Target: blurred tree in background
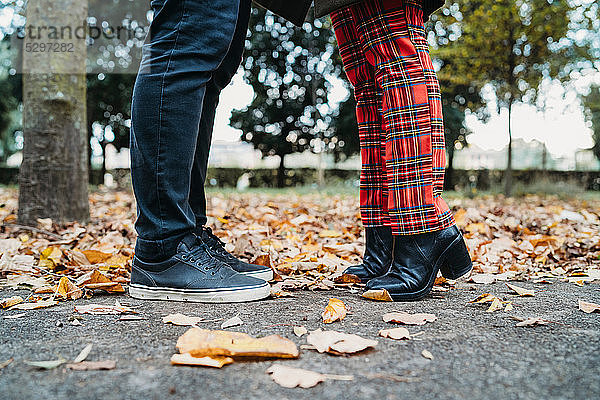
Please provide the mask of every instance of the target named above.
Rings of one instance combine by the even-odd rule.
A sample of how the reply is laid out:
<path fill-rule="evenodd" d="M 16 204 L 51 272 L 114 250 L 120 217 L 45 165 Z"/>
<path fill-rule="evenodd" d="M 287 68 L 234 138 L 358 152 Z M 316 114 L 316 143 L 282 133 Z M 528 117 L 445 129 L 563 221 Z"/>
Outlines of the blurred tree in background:
<path fill-rule="evenodd" d="M 254 91 L 253 101 L 246 109 L 233 111 L 230 123 L 232 127 L 243 130 L 241 139 L 254 145 L 261 153 L 263 157 L 276 155 L 280 157 L 277 179 L 277 187 L 283 186 L 285 173 L 285 155 L 308 150 L 319 153 L 335 148 L 337 140 L 329 128 L 333 112 L 328 100 L 331 84 L 327 78 L 341 74 L 341 67 L 332 60 L 334 52 L 334 37 L 328 20 L 315 20 L 298 27 L 261 8 L 253 8 L 249 25 L 251 32 L 247 42 L 244 63 L 244 78 Z"/>
<path fill-rule="evenodd" d="M 593 36 L 594 23 L 597 19 L 593 2 L 586 0 L 563 1 L 555 0 L 462 0 L 458 3 L 450 5 L 450 10 L 456 20 L 454 38 L 437 51 L 442 59 L 453 59 L 452 74 L 447 75 L 453 84 L 481 87 L 487 86 L 493 91 L 498 111 L 502 108 L 508 108 L 508 160 L 505 177 L 505 194 L 510 195 L 512 191 L 512 138 L 511 115 L 513 105 L 518 102 L 536 105 L 542 82 L 552 80 L 565 83 L 577 76 L 579 71 L 593 67 L 594 50 L 579 32 L 588 31 Z"/>
<path fill-rule="evenodd" d="M 592 130 L 592 137 L 594 144 L 592 149 L 596 157 L 600 160 L 600 86 L 596 85 L 591 85 L 590 92 L 586 95 L 582 96 L 582 102 L 584 110 L 584 114 L 587 122 Z"/>

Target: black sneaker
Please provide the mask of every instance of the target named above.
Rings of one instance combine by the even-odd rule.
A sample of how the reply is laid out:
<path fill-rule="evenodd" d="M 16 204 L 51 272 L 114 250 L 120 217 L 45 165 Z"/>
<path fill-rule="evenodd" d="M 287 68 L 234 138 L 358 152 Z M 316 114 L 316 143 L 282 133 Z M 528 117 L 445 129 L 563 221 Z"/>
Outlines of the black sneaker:
<path fill-rule="evenodd" d="M 165 300 L 216 303 L 243 302 L 261 299 L 270 296 L 270 285 L 263 280 L 238 273 L 212 256 L 207 246 L 197 241 L 195 235 L 190 234 L 184 238 L 178 246 L 176 255 L 165 261 L 157 263 L 147 263 L 134 256 L 129 293 L 131 297 L 150 300 Z"/>
<path fill-rule="evenodd" d="M 244 262 L 238 259 L 225 250 L 225 245 L 217 236 L 213 234 L 211 229 L 207 227 L 202 227 L 201 231 L 197 232 L 199 240 L 206 244 L 211 251 L 211 255 L 229 266 L 234 270 L 244 275 L 253 277 L 268 281 L 273 280 L 273 270 L 269 267 L 252 264 Z"/>

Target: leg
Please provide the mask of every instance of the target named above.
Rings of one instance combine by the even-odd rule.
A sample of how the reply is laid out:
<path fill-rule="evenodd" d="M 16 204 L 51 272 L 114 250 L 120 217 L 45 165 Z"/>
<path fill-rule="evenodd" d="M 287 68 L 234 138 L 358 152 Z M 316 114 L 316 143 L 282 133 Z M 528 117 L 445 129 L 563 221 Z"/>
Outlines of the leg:
<path fill-rule="evenodd" d="M 136 222 L 138 237 L 136 253 L 140 258 L 150 260 L 166 259 L 175 253 L 177 245 L 195 226 L 195 217 L 188 202 L 192 167 L 206 85 L 225 57 L 233 37 L 238 16 L 238 1 L 215 0 L 208 2 L 197 0 L 152 0 L 154 15 L 147 40 L 144 45 L 142 61 L 134 89 L 132 105 L 131 154 L 132 181 L 137 202 L 138 218 Z"/>
<path fill-rule="evenodd" d="M 192 170 L 189 203 L 195 217 L 195 227 L 201 227 L 207 223 L 206 212 L 206 199 L 204 187 L 212 138 L 215 114 L 221 90 L 228 85 L 237 71 L 241 61 L 244 48 L 250 13 L 251 0 L 240 0 L 239 13 L 233 39 L 226 55 L 218 69 L 214 72 L 212 78 L 207 84 L 199 126 L 199 132 Z"/>
<path fill-rule="evenodd" d="M 385 201 L 386 187 L 384 164 L 385 145 L 383 141 L 385 134 L 382 128 L 381 105 L 381 94 L 375 82 L 375 70 L 365 58 L 357 31 L 355 21 L 349 8 L 345 8 L 331 14 L 332 22 L 346 74 L 353 87 L 357 105 L 356 112 L 362 163 L 360 182 L 360 206 L 362 223 L 365 227 L 366 246 L 362 264 L 348 268 L 344 273 L 355 275 L 364 282 L 386 273 L 391 263 L 392 243 L 391 231 L 388 226 L 387 205 Z"/>
<path fill-rule="evenodd" d="M 353 15 L 358 22 L 357 28 L 368 60 L 375 68 L 376 80 L 383 93 L 382 109 L 386 134 L 385 162 L 388 186 L 388 211 L 392 230 L 395 236 L 437 231 L 450 227 L 454 222 L 447 205 L 440 197 L 441 189 L 437 183 L 443 176 L 443 167 L 439 168 L 440 162 L 446 163 L 440 150 L 440 135 L 433 136 L 432 129 L 435 125 L 439 131 L 441 109 L 429 101 L 428 81 L 436 78 L 431 68 L 427 79 L 423 60 L 430 57 L 420 42 L 418 50 L 409 31 L 409 25 L 417 24 L 422 28 L 422 11 L 419 7 L 420 21 L 407 21 L 405 7 L 409 7 L 406 1 L 400 2 L 393 0 L 378 0 L 373 2 L 363 2 L 352 7 Z M 435 139 L 436 152 L 434 157 L 433 139 Z M 411 16 L 417 19 L 416 10 Z M 434 158 L 437 166 L 434 175 Z M 443 147 L 443 128 L 441 143 Z"/>
<path fill-rule="evenodd" d="M 373 0 L 352 6 L 353 15 L 358 22 L 358 30 L 369 61 L 376 69 L 376 79 L 383 92 L 383 114 L 386 133 L 386 169 L 389 188 L 388 195 L 388 206 L 391 228 L 395 235 L 392 266 L 386 275 L 372 279 L 366 285 L 367 289 L 386 289 L 394 301 L 418 300 L 429 293 L 439 270 L 448 278 L 455 279 L 469 272 L 472 264 L 462 236 L 457 228 L 447 205 L 440 197 L 443 181 L 443 171 L 445 164 L 443 134 L 439 89 L 428 52 L 423 30 L 423 16 L 420 0 Z"/>

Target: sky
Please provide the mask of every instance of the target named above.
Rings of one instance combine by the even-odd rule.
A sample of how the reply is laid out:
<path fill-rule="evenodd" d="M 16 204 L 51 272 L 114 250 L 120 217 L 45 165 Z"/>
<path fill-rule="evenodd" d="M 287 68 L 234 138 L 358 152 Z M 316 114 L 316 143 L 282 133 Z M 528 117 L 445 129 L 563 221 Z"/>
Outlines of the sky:
<path fill-rule="evenodd" d="M 533 106 L 518 104 L 513 107 L 513 138 L 521 138 L 527 141 L 535 139 L 546 143 L 549 152 L 557 156 L 572 156 L 576 150 L 592 147 L 591 130 L 586 125 L 575 88 L 565 92 L 559 84 L 547 88 L 543 96 L 546 112 L 539 111 Z M 227 124 L 232 110 L 246 107 L 252 101 L 253 93 L 251 86 L 243 82 L 242 73 L 238 72 L 231 84 L 222 91 L 221 98 L 217 112 L 213 140 L 232 142 L 240 141 L 241 131 L 232 128 Z M 508 112 L 504 109 L 498 114 L 495 109 L 490 110 L 491 117 L 487 123 L 482 123 L 474 115 L 467 116 L 467 126 L 473 133 L 468 136 L 468 142 L 487 150 L 499 150 L 508 144 Z M 598 74 L 579 79 L 573 86 L 580 91 L 594 82 L 600 83 L 600 72 Z M 334 102 L 342 101 L 348 94 L 339 81 L 334 83 L 331 97 Z"/>

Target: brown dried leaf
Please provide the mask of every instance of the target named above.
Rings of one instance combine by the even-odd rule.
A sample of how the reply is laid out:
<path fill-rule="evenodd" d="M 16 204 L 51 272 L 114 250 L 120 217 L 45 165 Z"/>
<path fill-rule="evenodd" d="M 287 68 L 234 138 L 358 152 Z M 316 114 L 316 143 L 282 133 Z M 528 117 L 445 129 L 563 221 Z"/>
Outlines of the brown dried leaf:
<path fill-rule="evenodd" d="M 530 290 L 514 285 L 507 283 L 506 282 L 506 286 L 515 292 L 520 296 L 523 297 L 530 296 L 534 296 L 534 291 Z"/>
<path fill-rule="evenodd" d="M 81 298 L 83 295 L 83 291 L 71 282 L 67 276 L 63 276 L 59 281 L 56 291 L 57 295 L 66 299 L 71 299 L 73 300 Z"/>
<path fill-rule="evenodd" d="M 190 328 L 177 340 L 177 347 L 180 353 L 190 353 L 193 357 L 216 356 L 230 356 L 235 357 L 240 356 L 257 357 L 298 358 L 299 352 L 295 344 L 289 340 L 277 335 L 272 335 L 261 338 L 255 338 L 243 333 L 218 330 L 208 330 L 196 328 Z"/>
<path fill-rule="evenodd" d="M 384 329 L 380 330 L 379 333 L 380 336 L 388 338 L 397 340 L 406 339 L 411 339 L 410 333 L 409 333 L 408 329 L 401 327 L 396 327 L 398 328 Z"/>
<path fill-rule="evenodd" d="M 550 321 L 543 319 L 539 317 L 530 317 L 532 318 L 528 318 L 525 320 L 517 323 L 516 326 L 521 327 L 528 326 L 543 325 L 547 325 Z"/>
<path fill-rule="evenodd" d="M 7 308 L 11 307 L 15 305 L 23 302 L 23 298 L 19 296 L 14 296 L 12 297 L 4 298 L 0 300 L 0 308 L 4 309 Z"/>
<path fill-rule="evenodd" d="M 311 332 L 307 337 L 307 343 L 314 346 L 319 353 L 328 352 L 334 354 L 347 354 L 356 353 L 371 347 L 375 347 L 378 342 L 375 340 L 366 339 L 354 334 L 350 334 L 334 331 L 323 331 L 320 329 Z"/>
<path fill-rule="evenodd" d="M 583 300 L 578 300 L 579 311 L 580 310 L 586 313 L 600 312 L 600 305 L 594 303 L 582 301 Z"/>
<path fill-rule="evenodd" d="M 484 293 L 482 294 L 476 298 L 468 302 L 469 303 L 483 303 L 492 302 L 497 298 L 495 295 L 488 293 Z"/>
<path fill-rule="evenodd" d="M 225 329 L 231 327 L 238 326 L 243 324 L 243 322 L 240 317 L 236 315 L 237 316 L 232 317 L 225 321 L 221 324 L 221 329 Z"/>
<path fill-rule="evenodd" d="M 361 296 L 368 299 L 376 301 L 381 301 L 392 302 L 393 300 L 390 295 L 388 291 L 385 289 L 379 289 L 375 290 L 369 290 L 364 292 Z"/>
<path fill-rule="evenodd" d="M 294 326 L 293 329 L 295 335 L 299 337 L 303 336 L 304 334 L 308 333 L 308 331 L 306 327 L 302 326 Z"/>
<path fill-rule="evenodd" d="M 111 370 L 116 368 L 116 361 L 112 360 L 106 360 L 104 361 L 85 361 L 74 363 L 70 363 L 66 364 L 66 368 L 73 370 L 81 371 L 104 370 Z"/>
<path fill-rule="evenodd" d="M 39 300 L 35 302 L 27 303 L 20 303 L 10 308 L 12 310 L 18 309 L 19 310 L 30 310 L 34 309 L 50 307 L 55 305 L 59 302 L 51 299 L 47 299 L 49 300 Z"/>
<path fill-rule="evenodd" d="M 221 368 L 225 365 L 231 364 L 235 361 L 233 358 L 221 356 L 201 357 L 194 357 L 188 353 L 182 354 L 173 354 L 170 361 L 172 365 L 205 366 L 206 367 Z"/>
<path fill-rule="evenodd" d="M 408 325 L 423 325 L 429 322 L 434 322 L 437 318 L 434 314 L 422 313 L 411 314 L 403 311 L 398 312 L 394 312 L 383 314 L 383 322 L 390 322 Z"/>
<path fill-rule="evenodd" d="M 361 279 L 357 276 L 352 274 L 342 274 L 342 275 L 335 278 L 334 282 L 338 284 L 345 284 L 356 283 L 360 284 L 361 283 Z"/>
<path fill-rule="evenodd" d="M 266 372 L 271 375 L 272 379 L 281 386 L 288 388 L 293 388 L 297 387 L 306 388 L 310 388 L 316 386 L 317 384 L 326 380 L 326 376 L 322 374 L 308 370 L 279 365 L 272 365 Z"/>
<path fill-rule="evenodd" d="M 133 310 L 131 308 L 120 305 L 118 301 L 117 301 L 114 306 L 109 305 L 95 304 L 91 304 L 85 305 L 75 306 L 75 311 L 81 314 L 106 315 L 104 314 L 114 314 L 137 313 Z"/>
<path fill-rule="evenodd" d="M 344 303 L 340 300 L 335 298 L 330 298 L 329 302 L 322 314 L 323 322 L 326 323 L 331 323 L 338 320 L 340 321 L 344 319 L 347 313 Z"/>
<path fill-rule="evenodd" d="M 162 317 L 162 322 L 166 324 L 170 323 L 174 325 L 185 326 L 193 326 L 204 320 L 200 317 L 194 317 L 185 315 L 180 313 L 175 314 L 170 314 Z"/>

